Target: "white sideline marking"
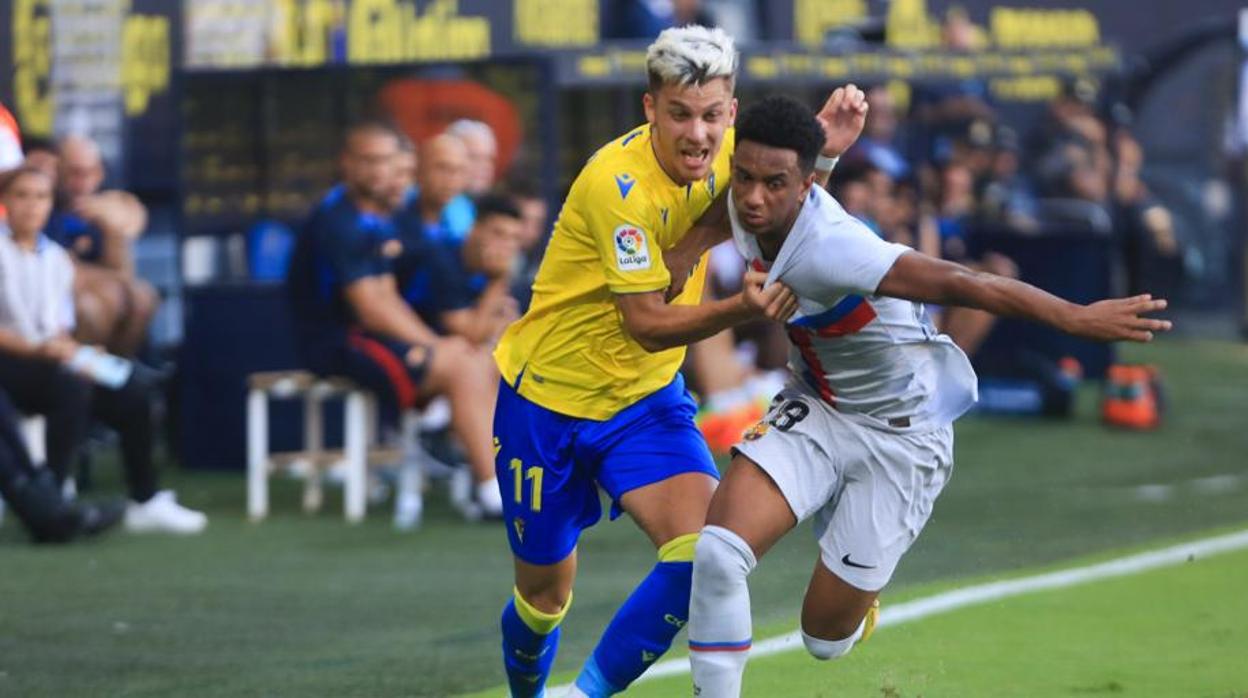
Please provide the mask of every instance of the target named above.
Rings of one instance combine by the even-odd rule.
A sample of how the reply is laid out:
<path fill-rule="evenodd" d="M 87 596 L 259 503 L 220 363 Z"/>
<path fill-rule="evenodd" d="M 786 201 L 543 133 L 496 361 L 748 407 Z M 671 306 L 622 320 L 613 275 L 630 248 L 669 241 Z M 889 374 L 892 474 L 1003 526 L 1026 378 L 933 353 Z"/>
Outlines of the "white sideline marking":
<path fill-rule="evenodd" d="M 1029 593 L 1069 587 L 1094 581 L 1133 574 L 1182 563 L 1197 558 L 1248 548 L 1248 529 L 1234 533 L 1192 541 L 1157 550 L 1140 553 L 1095 564 L 1015 579 L 974 585 L 882 608 L 878 627 L 888 627 L 971 606 Z M 781 653 L 803 647 L 799 631 L 754 643 L 750 653 L 750 659 Z M 653 665 L 638 681 L 685 674 L 690 671 L 688 657 L 663 660 Z M 551 688 L 551 695 L 561 696 L 570 686 Z"/>

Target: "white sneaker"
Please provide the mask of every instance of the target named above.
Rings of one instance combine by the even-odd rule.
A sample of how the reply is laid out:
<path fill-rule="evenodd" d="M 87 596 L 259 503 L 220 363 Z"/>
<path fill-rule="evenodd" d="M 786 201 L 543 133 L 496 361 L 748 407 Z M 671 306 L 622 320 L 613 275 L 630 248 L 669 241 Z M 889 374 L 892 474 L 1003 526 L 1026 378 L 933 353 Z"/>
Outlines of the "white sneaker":
<path fill-rule="evenodd" d="M 162 490 L 145 503 L 130 502 L 125 513 L 125 528 L 129 531 L 139 533 L 154 532 L 180 534 L 196 534 L 202 532 L 207 524 L 207 517 L 203 513 L 184 507 L 177 503 L 175 494 L 169 490 Z"/>
<path fill-rule="evenodd" d="M 476 487 L 476 495 L 477 503 L 481 510 L 482 514 L 485 518 L 496 519 L 503 518 L 503 505 L 497 479 L 490 479 L 489 481 L 478 483 Z"/>

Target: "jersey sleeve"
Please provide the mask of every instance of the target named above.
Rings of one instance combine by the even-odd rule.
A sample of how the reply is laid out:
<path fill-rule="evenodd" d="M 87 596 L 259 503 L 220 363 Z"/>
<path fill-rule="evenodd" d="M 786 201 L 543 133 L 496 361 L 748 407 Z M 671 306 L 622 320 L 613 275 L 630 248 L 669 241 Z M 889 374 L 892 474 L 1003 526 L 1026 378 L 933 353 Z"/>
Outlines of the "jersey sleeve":
<path fill-rule="evenodd" d="M 658 239 L 659 217 L 656 208 L 646 195 L 645 191 L 631 175 L 601 170 L 581 193 L 581 209 L 588 233 L 596 248 L 608 287 L 613 293 L 639 293 L 665 289 L 670 283 L 670 275 L 664 263 Z"/>
<path fill-rule="evenodd" d="M 904 245 L 884 241 L 859 220 L 847 218 L 832 225 L 829 235 L 820 238 L 820 249 L 808 258 L 808 264 L 813 262 L 819 273 L 810 274 L 808 280 L 821 295 L 834 296 L 848 293 L 867 296 L 875 295 L 881 281 L 899 257 L 910 248 Z"/>

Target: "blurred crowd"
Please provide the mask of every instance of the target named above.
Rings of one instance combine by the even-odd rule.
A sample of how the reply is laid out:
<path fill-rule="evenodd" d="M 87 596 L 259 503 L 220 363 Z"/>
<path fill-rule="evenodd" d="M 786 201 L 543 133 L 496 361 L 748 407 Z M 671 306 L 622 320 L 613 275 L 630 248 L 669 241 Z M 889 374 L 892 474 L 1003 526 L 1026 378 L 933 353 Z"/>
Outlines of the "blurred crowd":
<path fill-rule="evenodd" d="M 486 123 L 461 119 L 420 144 L 384 121 L 360 122 L 344 133 L 339 163 L 341 179 L 298 226 L 287 278 L 301 359 L 317 373 L 348 377 L 380 395 L 387 420 L 444 399 L 469 484 L 457 503 L 467 513 L 497 515 L 501 510 L 490 442 L 493 395 L 497 376 L 489 351 L 504 328 L 524 311 L 553 213 L 530 175 L 500 176 L 496 137 Z M 12 116 L 0 109 L 0 201 L 7 210 L 0 246 L 0 480 L 5 498 L 38 538 L 61 539 L 97 532 L 119 522 L 136 531 L 198 532 L 208 523 L 203 515 L 179 505 L 172 492 L 160 490 L 153 460 L 153 409 L 163 377 L 139 360 L 159 301 L 157 291 L 135 273 L 133 245 L 148 225 L 146 208 L 129 192 L 108 189 L 100 149 L 87 138 L 72 135 L 57 142 L 21 139 Z M 1000 275 L 1018 276 L 1019 260 L 980 249 L 975 240 L 995 235 L 1104 237 L 1118 254 L 1127 293 L 1138 290 L 1146 268 L 1178 259 L 1171 215 L 1140 179 L 1145 157 L 1123 113 L 1105 109 L 1093 80 L 1069 79 L 1033 127 L 1022 133 L 1002 117 L 981 80 L 912 87 L 898 82 L 869 86 L 867 127 L 856 145 L 840 159 L 829 187 L 843 206 L 884 238 Z M 788 344 L 782 326 L 761 324 L 723 333 L 693 346 L 685 369 L 702 402 L 701 426 L 713 450 L 725 451 L 761 413 L 781 382 Z M 675 23 L 731 23 L 759 11 L 748 1 L 639 0 L 617 4 L 615 25 L 622 36 L 648 37 Z M 127 501 L 88 506 L 65 496 L 97 426 L 103 424 L 117 433 L 128 487 Z M 995 319 L 974 309 L 933 309 L 937 325 L 974 358 Z M 743 264 L 731 246 L 712 250 L 710 294 L 725 296 L 737 292 Z M 42 415 L 45 469 L 34 469 L 15 431 L 19 420 Z M 954 10 L 943 19 L 942 40 L 950 51 L 974 50 L 976 28 Z"/>
<path fill-rule="evenodd" d="M 1115 295 L 1155 290 L 1159 279 L 1181 265 L 1171 212 L 1153 196 L 1141 177 L 1145 157 L 1122 108 L 1108 108 L 1094 79 L 1067 79 L 1031 129 L 1022 133 L 1002 116 L 982 80 L 916 86 L 894 83 L 866 86 L 870 110 L 862 137 L 838 164 L 828 187 L 844 207 L 884 238 L 977 269 L 1009 277 L 1019 276 L 1019 261 L 994 251 L 980 251 L 994 236 L 1048 237 L 1058 246 L 1082 237 L 1103 239 L 1111 251 Z M 713 449 L 724 452 L 760 416 L 774 390 L 785 358 L 783 330 L 773 325 L 726 333 L 694 346 L 689 354 L 692 383 L 704 395 L 703 431 Z M 990 333 L 996 318 L 971 308 L 928 308 L 937 326 L 974 359 Z M 964 13 L 955 8 L 944 16 L 941 38 L 948 51 L 975 50 L 978 31 Z M 741 258 L 726 245 L 712 254 L 713 289 L 720 294 L 735 293 L 734 280 L 741 278 Z"/>
<path fill-rule="evenodd" d="M 0 228 L 0 492 L 37 540 L 62 540 L 97 533 L 121 522 L 132 532 L 198 533 L 206 527 L 207 517 L 178 503 L 172 491 L 160 489 L 154 451 L 154 412 L 164 376 L 134 360 L 159 300 L 151 285 L 136 276 L 132 245 L 147 226 L 145 206 L 129 192 L 104 189 L 105 173 L 100 150 L 91 140 L 73 135 L 55 143 L 21 139 L 10 113 L 0 111 L 0 202 L 3 218 Z M 127 500 L 90 504 L 73 501 L 74 477 L 95 432 L 94 424 L 105 426 L 118 437 L 127 490 Z M 32 439 L 17 430 L 21 419 L 38 416 L 42 421 L 41 451 L 46 467 L 36 469 L 27 447 Z"/>

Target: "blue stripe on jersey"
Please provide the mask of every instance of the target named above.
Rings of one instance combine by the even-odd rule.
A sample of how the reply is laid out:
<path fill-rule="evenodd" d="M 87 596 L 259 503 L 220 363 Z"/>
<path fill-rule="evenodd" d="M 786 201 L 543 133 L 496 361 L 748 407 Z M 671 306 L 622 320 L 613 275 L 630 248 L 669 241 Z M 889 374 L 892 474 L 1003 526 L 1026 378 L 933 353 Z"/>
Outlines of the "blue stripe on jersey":
<path fill-rule="evenodd" d="M 836 322 L 847 316 L 865 302 L 865 298 L 857 295 L 848 295 L 830 309 L 816 315 L 808 316 L 792 321 L 790 324 L 814 330 L 820 329 Z"/>
<path fill-rule="evenodd" d="M 644 128 L 635 131 L 626 136 L 621 143 L 621 147 L 626 146 L 634 139 L 639 136 L 643 134 Z"/>

